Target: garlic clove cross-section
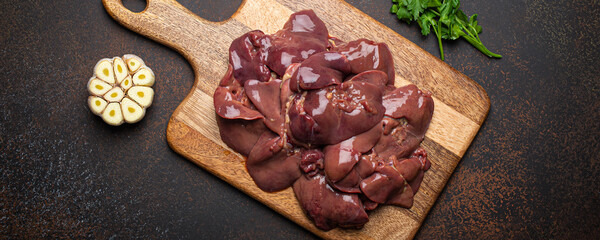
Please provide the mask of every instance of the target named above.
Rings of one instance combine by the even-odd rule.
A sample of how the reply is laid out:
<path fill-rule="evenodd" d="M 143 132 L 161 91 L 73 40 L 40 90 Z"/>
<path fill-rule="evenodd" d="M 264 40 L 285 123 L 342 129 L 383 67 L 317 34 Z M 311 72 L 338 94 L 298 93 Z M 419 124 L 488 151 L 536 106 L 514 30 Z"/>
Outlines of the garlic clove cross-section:
<path fill-rule="evenodd" d="M 112 89 L 111 85 L 103 81 L 96 78 L 92 78 L 88 83 L 88 91 L 93 95 L 97 96 L 101 96 L 103 95 L 107 92 Z"/>
<path fill-rule="evenodd" d="M 120 84 L 120 87 L 125 91 L 126 91 L 132 86 L 133 82 L 132 83 L 132 78 L 131 76 L 127 76 Z"/>
<path fill-rule="evenodd" d="M 142 67 L 134 74 L 133 79 L 133 83 L 136 85 L 143 86 L 147 86 L 151 87 L 154 83 L 154 73 L 149 69 L 145 67 Z"/>
<path fill-rule="evenodd" d="M 113 68 L 111 61 L 108 59 L 101 59 L 96 65 L 94 69 L 95 76 L 100 79 L 110 84 L 114 84 L 115 80 Z"/>
<path fill-rule="evenodd" d="M 127 91 L 127 96 L 139 104 L 140 104 L 140 106 L 145 108 L 150 106 L 153 100 L 153 98 L 154 92 L 152 88 L 143 86 L 135 86 L 131 88 Z"/>
<path fill-rule="evenodd" d="M 109 102 L 120 102 L 124 95 L 124 94 L 123 90 L 119 87 L 114 87 L 114 88 L 107 92 L 103 97 Z"/>
<path fill-rule="evenodd" d="M 136 72 L 141 66 L 145 65 L 142 59 L 135 55 L 131 54 L 127 54 L 123 56 L 123 57 L 131 73 L 132 72 Z"/>
<path fill-rule="evenodd" d="M 116 78 L 117 85 L 118 84 L 122 82 L 129 74 L 126 66 L 124 61 L 119 57 L 115 57 L 113 60 L 114 71 Z"/>
<path fill-rule="evenodd" d="M 139 105 L 132 100 L 126 97 L 122 100 L 121 104 L 121 108 L 123 113 L 123 117 L 126 123 L 135 123 L 139 121 L 144 117 L 145 113 L 145 109 L 144 109 Z"/>
<path fill-rule="evenodd" d="M 90 108 L 93 113 L 100 116 L 108 104 L 105 100 L 99 97 L 94 96 L 90 96 L 89 98 L 88 96 L 88 104 Z"/>
<path fill-rule="evenodd" d="M 124 119 L 123 118 L 122 112 L 119 103 L 109 103 L 104 111 L 103 110 L 102 116 L 103 120 L 107 123 L 114 126 L 117 126 L 122 124 Z"/>
<path fill-rule="evenodd" d="M 106 58 L 100 60 L 94 67 L 94 74 L 88 82 L 87 87 L 90 94 L 87 101 L 90 109 L 95 115 L 101 116 L 104 121 L 109 124 L 115 126 L 121 125 L 123 122 L 132 123 L 139 122 L 145 115 L 146 110 L 152 103 L 154 96 L 154 91 L 151 87 L 155 84 L 155 76 L 152 70 L 146 65 L 142 59 L 135 55 L 131 54 L 127 54 L 122 57 Z"/>

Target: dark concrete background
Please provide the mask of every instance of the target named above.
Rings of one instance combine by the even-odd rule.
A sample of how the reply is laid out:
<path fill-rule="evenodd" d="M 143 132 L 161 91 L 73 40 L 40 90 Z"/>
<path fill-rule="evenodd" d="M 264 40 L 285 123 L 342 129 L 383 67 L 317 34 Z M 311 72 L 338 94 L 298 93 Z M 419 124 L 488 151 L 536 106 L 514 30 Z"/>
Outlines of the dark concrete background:
<path fill-rule="evenodd" d="M 133 238 L 232 239 L 294 239 L 315 238 L 310 233 L 173 152 L 166 143 L 165 130 L 171 114 L 190 89 L 194 78 L 190 65 L 174 51 L 125 29 L 109 17 L 99 0 L 78 1 L 4 0 L 0 5 L 0 238 L 75 238 L 128 239 Z M 461 8 L 468 14 L 478 13 L 483 32 L 480 37 L 489 49 L 503 55 L 500 60 L 485 57 L 463 40 L 444 43 L 446 62 L 483 86 L 489 94 L 491 105 L 489 116 L 417 235 L 417 239 L 591 239 L 600 237 L 600 51 L 600 1 L 547 1 L 539 0 L 483 1 L 463 0 Z M 157 75 L 156 97 L 145 118 L 137 124 L 111 128 L 88 110 L 86 85 L 94 65 L 100 58 L 118 56 L 131 52 L 142 57 Z M 348 2 L 433 54 L 439 55 L 435 37 L 421 37 L 418 26 L 405 24 L 389 14 L 390 0 L 349 0 Z M 182 4 L 195 13 L 210 20 L 224 20 L 234 13 L 241 1 L 180 0 Z M 126 5 L 135 10 L 143 10 L 143 0 L 125 0 Z"/>

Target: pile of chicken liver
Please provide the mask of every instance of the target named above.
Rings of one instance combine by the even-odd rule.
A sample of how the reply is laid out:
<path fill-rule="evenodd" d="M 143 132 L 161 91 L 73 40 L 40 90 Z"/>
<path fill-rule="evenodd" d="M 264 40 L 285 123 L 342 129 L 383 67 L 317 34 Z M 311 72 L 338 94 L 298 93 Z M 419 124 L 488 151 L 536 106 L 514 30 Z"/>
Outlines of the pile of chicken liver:
<path fill-rule="evenodd" d="M 419 146 L 429 125 L 434 109 L 431 93 L 419 89 L 414 85 L 394 87 L 395 72 L 392 55 L 385 43 L 378 43 L 365 39 L 345 42 L 330 36 L 324 22 L 311 10 L 304 10 L 291 15 L 281 30 L 270 36 L 259 30 L 251 31 L 234 40 L 229 49 L 229 68 L 214 94 L 214 102 L 221 138 L 229 147 L 247 157 L 246 166 L 248 172 L 258 187 L 267 192 L 279 191 L 292 186 L 295 194 L 302 207 L 318 228 L 328 230 L 337 227 L 362 227 L 368 220 L 367 211 L 375 209 L 379 204 L 390 204 L 410 208 L 425 172 L 430 166 L 426 151 Z"/>

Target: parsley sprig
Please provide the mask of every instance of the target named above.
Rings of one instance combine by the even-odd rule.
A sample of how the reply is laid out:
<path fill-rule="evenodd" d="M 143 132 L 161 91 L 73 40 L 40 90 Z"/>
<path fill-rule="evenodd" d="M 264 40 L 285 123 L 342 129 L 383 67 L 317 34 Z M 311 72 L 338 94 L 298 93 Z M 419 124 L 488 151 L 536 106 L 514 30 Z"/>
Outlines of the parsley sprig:
<path fill-rule="evenodd" d="M 440 51 L 440 58 L 444 61 L 442 39 L 451 40 L 455 40 L 461 37 L 466 40 L 472 45 L 488 57 L 501 58 L 501 55 L 493 53 L 484 46 L 480 39 L 478 34 L 482 32 L 482 28 L 477 21 L 477 13 L 469 17 L 460 9 L 460 0 L 392 0 L 393 4 L 390 11 L 397 16 L 398 19 L 408 22 L 415 21 L 420 25 L 421 33 L 425 36 L 429 35 L 432 29 L 437 38 Z"/>

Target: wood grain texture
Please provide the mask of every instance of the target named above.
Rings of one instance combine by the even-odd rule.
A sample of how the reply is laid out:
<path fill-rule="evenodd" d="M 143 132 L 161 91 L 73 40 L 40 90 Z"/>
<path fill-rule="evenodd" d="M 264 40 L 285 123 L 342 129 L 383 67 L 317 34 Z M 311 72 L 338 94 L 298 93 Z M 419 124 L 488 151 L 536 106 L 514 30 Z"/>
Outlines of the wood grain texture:
<path fill-rule="evenodd" d="M 190 93 L 173 114 L 167 128 L 167 142 L 178 153 L 321 237 L 332 239 L 405 239 L 412 238 L 440 193 L 486 117 L 490 106 L 487 94 L 478 84 L 383 25 L 341 0 L 305 1 L 301 3 L 289 0 L 246 0 L 235 14 L 228 20 L 216 23 L 207 21 L 198 17 L 173 0 L 149 0 L 146 9 L 138 14 L 125 9 L 119 0 L 103 0 L 105 8 L 114 19 L 126 27 L 176 50 L 190 62 L 195 74 L 195 82 Z M 313 9 L 326 24 L 331 35 L 346 40 L 365 38 L 387 43 L 394 56 L 397 87 L 412 83 L 433 93 L 435 110 L 430 127 L 423 144 L 433 165 L 426 173 L 421 188 L 415 197 L 414 206 L 410 209 L 391 206 L 381 207 L 370 213 L 370 221 L 360 230 L 335 229 L 327 232 L 319 231 L 303 213 L 291 189 L 276 193 L 267 193 L 257 188 L 245 170 L 243 158 L 229 149 L 220 139 L 214 113 L 212 95 L 227 67 L 228 48 L 232 40 L 250 30 L 260 29 L 267 33 L 272 33 L 281 28 L 291 13 L 304 9 Z"/>

